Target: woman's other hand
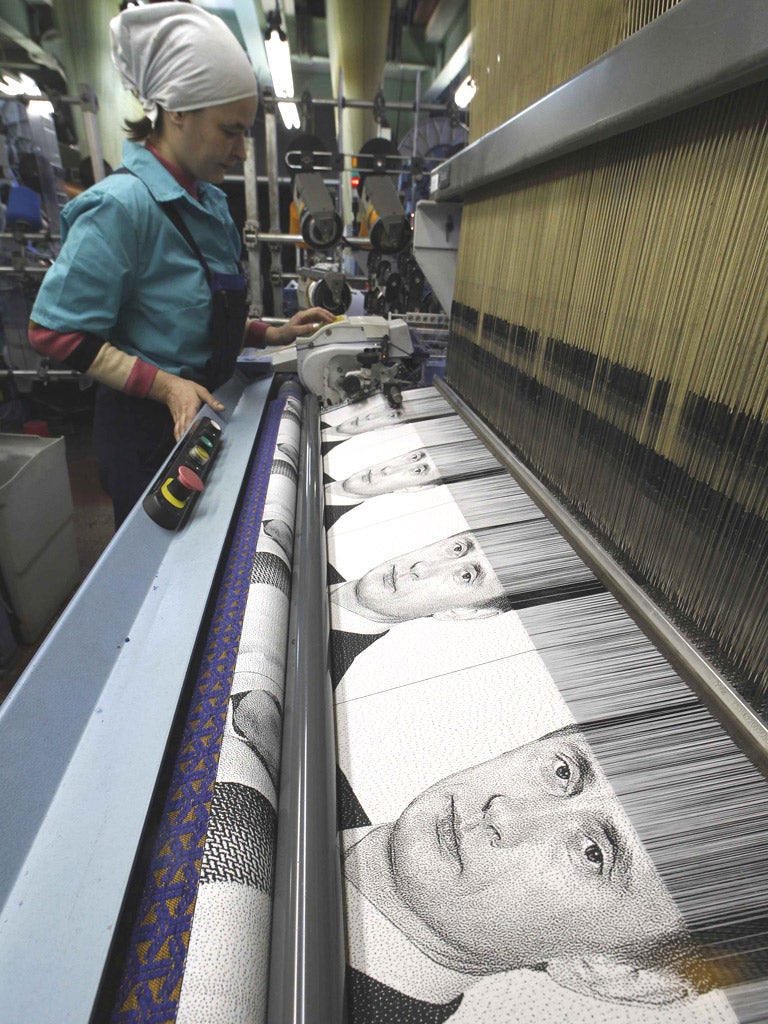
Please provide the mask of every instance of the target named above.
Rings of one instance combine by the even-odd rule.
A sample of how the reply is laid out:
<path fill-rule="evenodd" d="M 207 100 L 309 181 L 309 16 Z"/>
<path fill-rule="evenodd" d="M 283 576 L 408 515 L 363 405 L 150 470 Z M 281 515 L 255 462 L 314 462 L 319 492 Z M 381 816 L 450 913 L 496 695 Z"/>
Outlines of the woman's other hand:
<path fill-rule="evenodd" d="M 322 325 L 331 323 L 336 319 L 334 315 L 322 307 L 313 307 L 305 310 L 301 310 L 283 325 L 270 325 L 266 333 L 266 340 L 268 345 L 287 345 L 292 343 L 299 337 L 303 337 L 312 334 Z"/>

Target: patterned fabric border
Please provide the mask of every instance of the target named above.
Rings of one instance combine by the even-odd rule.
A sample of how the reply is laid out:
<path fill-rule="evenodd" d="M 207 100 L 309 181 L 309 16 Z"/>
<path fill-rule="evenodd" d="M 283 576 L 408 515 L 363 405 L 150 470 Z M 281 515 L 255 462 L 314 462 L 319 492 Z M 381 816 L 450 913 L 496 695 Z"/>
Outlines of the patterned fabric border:
<path fill-rule="evenodd" d="M 111 1024 L 171 1024 L 175 1020 L 209 816 L 210 804 L 232 677 L 275 444 L 285 398 L 283 394 L 266 409 L 240 518 L 232 543 L 200 665 L 200 669 L 145 882 L 144 890 L 130 939 L 123 973 L 111 1017 Z"/>

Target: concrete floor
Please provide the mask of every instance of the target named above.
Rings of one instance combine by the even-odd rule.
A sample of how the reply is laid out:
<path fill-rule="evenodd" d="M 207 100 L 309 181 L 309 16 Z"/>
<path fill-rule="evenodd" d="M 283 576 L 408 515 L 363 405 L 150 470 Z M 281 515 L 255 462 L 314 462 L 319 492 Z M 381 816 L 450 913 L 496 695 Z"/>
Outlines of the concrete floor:
<path fill-rule="evenodd" d="M 100 484 L 91 441 L 92 395 L 80 392 L 76 385 L 69 384 L 69 390 L 51 397 L 41 406 L 35 401 L 32 407 L 34 418 L 45 418 L 49 424 L 50 436 L 65 436 L 67 464 L 74 509 L 74 531 L 80 570 L 80 583 L 84 580 L 114 534 L 111 502 Z M 35 644 L 20 644 L 9 662 L 0 668 L 0 702 L 10 692 L 56 620 L 57 615 L 49 623 L 43 635 Z M 3 423 L 3 432 L 20 433 L 22 428 L 18 422 Z M 66 605 L 68 598 L 63 603 L 58 615 Z"/>

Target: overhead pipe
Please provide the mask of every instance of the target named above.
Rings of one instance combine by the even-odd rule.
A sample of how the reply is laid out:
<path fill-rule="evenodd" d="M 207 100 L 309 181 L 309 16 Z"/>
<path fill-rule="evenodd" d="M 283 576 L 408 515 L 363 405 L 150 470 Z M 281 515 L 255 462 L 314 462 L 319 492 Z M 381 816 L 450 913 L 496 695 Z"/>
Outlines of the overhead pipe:
<path fill-rule="evenodd" d="M 365 106 L 351 106 L 351 101 L 372 101 L 382 84 L 387 51 L 391 5 L 391 0 L 368 0 L 364 4 L 356 0 L 326 0 L 326 15 L 332 84 L 335 97 L 341 103 L 338 115 L 341 122 L 337 127 L 337 132 L 344 141 L 345 152 L 359 153 L 365 142 L 376 134 L 376 124 L 372 110 Z M 342 186 L 342 207 L 344 224 L 352 221 L 351 187 L 345 174 Z M 339 82 L 343 82 L 343 96 L 340 96 Z"/>

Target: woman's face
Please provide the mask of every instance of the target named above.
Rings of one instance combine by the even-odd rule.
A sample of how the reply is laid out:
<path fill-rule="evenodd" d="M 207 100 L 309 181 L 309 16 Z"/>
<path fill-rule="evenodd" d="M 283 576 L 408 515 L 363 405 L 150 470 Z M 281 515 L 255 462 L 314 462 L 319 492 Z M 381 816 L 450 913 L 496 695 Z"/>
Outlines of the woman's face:
<path fill-rule="evenodd" d="M 245 158 L 244 136 L 254 122 L 258 103 L 254 96 L 220 105 L 193 111 L 171 113 L 164 121 L 164 134 L 172 148 L 175 163 L 196 179 L 212 183 L 220 183 L 233 166 Z"/>

